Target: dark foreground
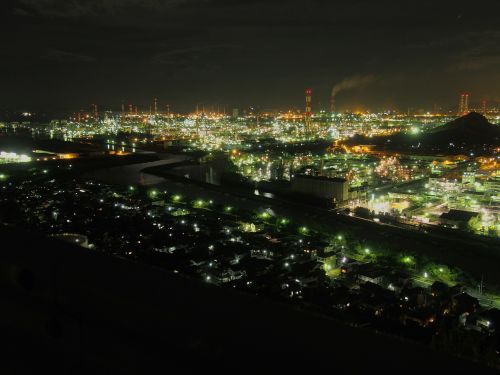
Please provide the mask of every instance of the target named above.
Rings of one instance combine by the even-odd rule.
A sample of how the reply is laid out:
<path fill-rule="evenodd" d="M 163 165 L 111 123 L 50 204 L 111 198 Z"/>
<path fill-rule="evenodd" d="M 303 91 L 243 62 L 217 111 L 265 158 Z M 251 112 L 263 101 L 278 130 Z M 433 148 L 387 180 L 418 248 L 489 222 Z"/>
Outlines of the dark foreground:
<path fill-rule="evenodd" d="M 272 370 L 284 372 L 312 371 L 320 369 L 338 373 L 364 373 L 382 370 L 386 373 L 445 371 L 453 373 L 488 373 L 493 371 L 477 364 L 436 352 L 414 343 L 348 326 L 334 320 L 264 299 L 185 278 L 171 272 L 76 247 L 68 244 L 3 227 L 0 231 L 3 243 L 0 249 L 0 284 L 2 289 L 0 317 L 5 360 L 0 363 L 0 374 L 44 372 L 57 373 L 150 373 L 154 369 L 164 372 L 184 373 L 197 372 L 266 373 Z"/>

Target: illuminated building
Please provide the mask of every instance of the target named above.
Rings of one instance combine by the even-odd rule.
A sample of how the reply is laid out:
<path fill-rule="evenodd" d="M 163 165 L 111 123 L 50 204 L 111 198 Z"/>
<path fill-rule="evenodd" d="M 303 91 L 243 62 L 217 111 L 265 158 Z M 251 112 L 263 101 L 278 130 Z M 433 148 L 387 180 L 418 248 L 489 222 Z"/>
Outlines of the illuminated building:
<path fill-rule="evenodd" d="M 29 162 L 33 159 L 27 155 L 22 154 L 18 154 L 14 152 L 6 152 L 2 151 L 1 153 L 0 151 L 0 162 L 1 164 L 14 163 L 20 163 Z"/>
<path fill-rule="evenodd" d="M 467 171 L 463 173 L 462 178 L 462 184 L 466 185 L 468 184 L 473 185 L 475 182 L 475 172 L 471 171 Z"/>

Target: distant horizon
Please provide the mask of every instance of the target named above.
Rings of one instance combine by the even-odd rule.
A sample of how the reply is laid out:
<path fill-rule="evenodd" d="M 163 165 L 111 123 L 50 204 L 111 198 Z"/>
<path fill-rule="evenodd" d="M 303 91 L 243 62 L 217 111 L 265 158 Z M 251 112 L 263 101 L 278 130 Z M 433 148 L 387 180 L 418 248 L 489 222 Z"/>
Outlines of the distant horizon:
<path fill-rule="evenodd" d="M 176 108 L 168 102 L 162 102 L 161 98 L 156 98 L 157 102 L 157 113 L 164 113 L 168 112 L 175 113 L 186 114 L 204 110 L 207 112 L 227 113 L 231 113 L 233 109 L 244 110 L 257 110 L 261 112 L 272 112 L 303 111 L 305 103 L 304 96 L 302 96 L 303 102 L 299 105 L 280 106 L 278 107 L 264 104 L 246 103 L 248 104 L 231 105 L 214 102 L 197 103 L 190 105 L 181 105 L 181 109 Z M 18 113 L 29 112 L 39 112 L 74 113 L 80 111 L 93 111 L 93 106 L 97 105 L 99 111 L 103 111 L 122 112 L 122 104 L 125 108 L 125 112 L 129 112 L 129 105 L 137 107 L 140 112 L 154 111 L 154 97 L 150 103 L 127 101 L 111 103 L 112 101 L 104 103 L 99 103 L 93 102 L 86 105 L 64 106 L 33 106 L 29 107 L 20 105 L 7 108 L 0 107 L 0 112 L 14 112 Z M 362 103 L 348 105 L 344 105 L 341 101 L 333 113 L 351 112 L 370 112 L 375 113 L 389 111 L 407 112 L 408 110 L 413 111 L 424 111 L 435 112 L 436 110 L 445 111 L 452 111 L 458 109 L 460 96 L 458 95 L 455 105 L 443 105 L 436 103 L 431 106 L 425 106 L 415 105 L 404 108 L 394 106 L 373 108 Z M 325 101 L 315 101 L 314 91 L 313 90 L 312 103 L 312 112 L 318 112 L 322 111 L 331 112 L 329 106 L 325 104 Z M 475 109 L 482 110 L 483 101 L 475 101 L 472 94 L 469 96 L 473 99 L 469 102 L 469 109 Z M 485 101 L 488 110 L 500 105 L 500 100 Z"/>
<path fill-rule="evenodd" d="M 15 108 L 21 110 L 75 110 L 96 103 L 104 107 L 119 106 L 121 101 L 147 107 L 154 97 L 178 112 L 190 112 L 197 103 L 218 104 L 230 108 L 251 105 L 268 108 L 303 108 L 303 89 L 313 89 L 313 109 L 329 109 L 331 92 L 337 93 L 336 104 L 339 108 L 398 108 L 403 111 L 410 107 L 431 110 L 436 105 L 454 109 L 462 92 L 470 92 L 472 102 L 499 102 L 500 60 L 500 1 L 485 0 L 473 7 L 466 1 L 447 1 L 413 0 L 402 3 L 394 0 L 375 2 L 363 0 L 341 3 L 316 0 L 309 2 L 291 1 L 157 0 L 98 1 L 94 0 L 11 0 L 2 5 L 0 28 L 4 40 L 0 68 L 4 73 L 0 95 L 0 108 Z"/>

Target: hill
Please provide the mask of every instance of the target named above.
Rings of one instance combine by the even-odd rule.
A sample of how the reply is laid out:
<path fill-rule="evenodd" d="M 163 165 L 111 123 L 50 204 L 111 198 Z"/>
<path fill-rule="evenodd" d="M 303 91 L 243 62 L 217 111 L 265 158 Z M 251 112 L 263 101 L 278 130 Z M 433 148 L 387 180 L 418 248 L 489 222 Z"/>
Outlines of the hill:
<path fill-rule="evenodd" d="M 471 112 L 444 125 L 420 134 L 416 134 L 401 133 L 390 136 L 385 136 L 370 138 L 362 136 L 356 136 L 347 142 L 349 144 L 372 144 L 383 150 L 393 150 L 409 152 L 431 152 L 462 153 L 474 152 L 480 154 L 487 153 L 500 144 L 500 126 L 489 123 L 487 119 L 479 113 Z"/>
<path fill-rule="evenodd" d="M 500 140 L 500 126 L 489 123 L 485 117 L 475 112 L 471 113 L 452 121 L 440 127 L 433 129 L 433 131 L 422 134 L 422 141 L 425 141 L 426 143 L 439 145 L 439 144 L 452 142 L 458 144 L 476 145 L 483 144 L 489 144 L 498 145 Z"/>

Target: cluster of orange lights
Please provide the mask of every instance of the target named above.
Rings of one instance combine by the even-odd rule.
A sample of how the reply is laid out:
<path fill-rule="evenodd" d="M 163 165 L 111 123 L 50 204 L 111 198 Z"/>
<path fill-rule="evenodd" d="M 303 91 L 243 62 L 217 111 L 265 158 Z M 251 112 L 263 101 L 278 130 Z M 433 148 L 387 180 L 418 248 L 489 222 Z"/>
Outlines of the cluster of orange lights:
<path fill-rule="evenodd" d="M 110 151 L 109 154 L 112 155 L 121 156 L 130 155 L 130 153 L 129 152 L 121 151 Z"/>

